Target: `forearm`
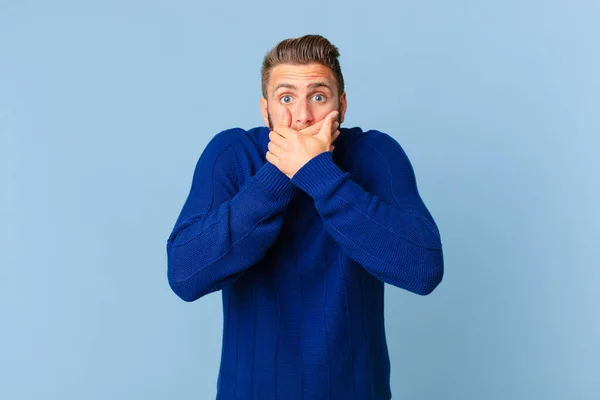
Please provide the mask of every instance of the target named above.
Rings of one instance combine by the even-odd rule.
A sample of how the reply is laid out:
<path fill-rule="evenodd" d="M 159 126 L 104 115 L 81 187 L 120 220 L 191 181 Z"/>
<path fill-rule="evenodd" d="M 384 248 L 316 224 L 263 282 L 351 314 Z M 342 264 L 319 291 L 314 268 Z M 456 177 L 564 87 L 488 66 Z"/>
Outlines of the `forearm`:
<path fill-rule="evenodd" d="M 413 211 L 423 206 L 418 197 L 414 197 L 414 204 L 406 203 L 407 207 L 403 210 L 391 202 L 366 191 L 353 180 L 349 173 L 342 172 L 332 160 L 330 153 L 323 153 L 309 162 L 292 178 L 292 182 L 311 195 L 315 200 L 315 206 L 323 220 L 325 228 L 351 258 L 358 262 L 374 276 L 387 283 L 423 295 L 429 294 L 441 281 L 443 274 L 443 259 L 440 235 L 434 221 L 428 218 L 427 213 Z"/>
<path fill-rule="evenodd" d="M 279 234 L 283 221 L 283 213 L 293 194 L 294 188 L 287 177 L 267 162 L 234 197 L 208 212 L 189 216 L 175 227 L 167 242 L 168 268 L 168 277 L 170 286 L 177 295 L 187 301 L 193 301 L 207 294 L 218 290 L 237 279 L 247 269 L 258 262 L 272 245 Z"/>

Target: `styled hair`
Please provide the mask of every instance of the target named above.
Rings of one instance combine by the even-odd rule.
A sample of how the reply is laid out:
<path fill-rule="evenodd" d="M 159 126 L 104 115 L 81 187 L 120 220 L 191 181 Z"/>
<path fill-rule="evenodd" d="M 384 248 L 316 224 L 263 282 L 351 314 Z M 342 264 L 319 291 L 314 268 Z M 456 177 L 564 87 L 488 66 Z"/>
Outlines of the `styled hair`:
<path fill-rule="evenodd" d="M 336 80 L 339 96 L 344 92 L 344 82 L 338 58 L 340 54 L 338 48 L 331 43 L 325 38 L 319 35 L 305 35 L 300 37 L 286 39 L 280 42 L 271 50 L 265 55 L 261 69 L 262 85 L 262 93 L 264 98 L 267 99 L 267 85 L 270 77 L 270 73 L 273 68 L 280 64 L 303 65 L 314 63 L 319 63 L 331 69 Z"/>

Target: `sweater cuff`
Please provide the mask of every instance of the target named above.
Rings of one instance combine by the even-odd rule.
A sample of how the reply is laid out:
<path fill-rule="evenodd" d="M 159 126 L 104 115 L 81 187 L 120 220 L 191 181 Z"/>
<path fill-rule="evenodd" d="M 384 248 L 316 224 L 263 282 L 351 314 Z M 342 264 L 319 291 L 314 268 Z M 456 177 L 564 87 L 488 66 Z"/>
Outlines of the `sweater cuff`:
<path fill-rule="evenodd" d="M 265 190 L 284 202 L 289 202 L 294 194 L 295 188 L 290 179 L 275 166 L 267 161 L 257 172 L 254 176 L 254 178 L 261 186 Z"/>
<path fill-rule="evenodd" d="M 333 154 L 329 151 L 325 151 L 312 158 L 292 176 L 291 182 L 311 196 L 315 200 L 333 190 L 349 177 L 351 173 L 344 172 L 337 166 L 333 160 Z"/>

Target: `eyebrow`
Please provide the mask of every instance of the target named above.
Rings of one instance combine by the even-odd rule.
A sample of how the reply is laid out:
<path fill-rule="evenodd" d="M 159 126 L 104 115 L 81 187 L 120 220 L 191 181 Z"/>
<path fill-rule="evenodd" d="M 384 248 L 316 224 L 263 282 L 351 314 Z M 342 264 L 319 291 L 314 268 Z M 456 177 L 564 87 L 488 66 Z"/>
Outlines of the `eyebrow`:
<path fill-rule="evenodd" d="M 321 87 L 325 87 L 332 91 L 331 85 L 324 81 L 318 81 L 312 83 L 308 85 L 307 86 L 308 89 L 315 89 Z M 279 89 L 282 88 L 286 88 L 294 90 L 298 89 L 295 85 L 287 83 L 280 83 L 275 87 L 273 92 L 275 92 Z"/>

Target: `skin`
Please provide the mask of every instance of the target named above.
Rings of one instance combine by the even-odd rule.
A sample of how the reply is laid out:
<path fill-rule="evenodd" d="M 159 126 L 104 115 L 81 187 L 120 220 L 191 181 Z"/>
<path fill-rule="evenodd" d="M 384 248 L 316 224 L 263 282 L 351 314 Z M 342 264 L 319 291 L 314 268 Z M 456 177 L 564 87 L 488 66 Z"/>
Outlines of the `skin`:
<path fill-rule="evenodd" d="M 266 126 L 270 128 L 268 151 L 265 158 L 290 178 L 312 158 L 326 151 L 332 151 L 334 147 L 332 144 L 339 134 L 339 124 L 343 122 L 347 105 L 345 92 L 339 95 L 335 78 L 330 68 L 318 63 L 304 65 L 281 64 L 274 67 L 271 71 L 267 87 L 267 98 L 260 98 L 261 113 Z"/>

